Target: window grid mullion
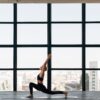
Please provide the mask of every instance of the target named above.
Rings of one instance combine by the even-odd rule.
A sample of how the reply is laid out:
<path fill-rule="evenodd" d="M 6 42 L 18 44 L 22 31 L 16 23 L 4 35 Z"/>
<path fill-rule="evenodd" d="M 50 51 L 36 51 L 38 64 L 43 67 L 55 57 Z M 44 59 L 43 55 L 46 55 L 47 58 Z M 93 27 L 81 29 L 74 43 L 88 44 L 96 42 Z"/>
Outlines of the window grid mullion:
<path fill-rule="evenodd" d="M 79 68 L 74 69 L 76 68 L 73 68 L 69 69 L 71 68 L 66 69 L 60 68 L 61 69 L 57 68 L 51 68 L 51 62 L 50 60 L 49 65 L 48 78 L 50 79 L 52 79 L 52 75 L 51 71 L 56 70 L 81 70 L 82 72 L 82 90 L 84 91 L 86 90 L 85 86 L 86 86 L 85 80 L 86 80 L 85 76 L 86 72 L 86 70 L 96 70 L 96 71 L 100 70 L 100 68 L 91 68 L 93 69 L 89 68 L 86 68 L 86 63 L 85 65 L 86 58 L 86 54 L 85 56 L 86 50 L 85 52 L 87 46 L 88 47 L 100 47 L 100 45 L 98 44 L 85 44 L 85 39 L 86 41 L 85 34 L 86 28 L 85 28 L 87 23 L 93 24 L 94 23 L 100 24 L 100 21 L 85 21 L 86 17 L 85 19 L 86 15 L 85 16 L 86 5 L 84 4 L 82 4 L 82 22 L 80 21 L 74 21 L 76 22 L 72 21 L 67 22 L 59 21 L 51 21 L 51 4 L 47 4 L 48 20 L 47 22 L 43 21 L 45 22 L 18 22 L 17 19 L 17 4 L 12 4 L 14 5 L 13 7 L 14 17 L 13 15 L 14 19 L 14 22 L 0 22 L 0 24 L 13 24 L 14 26 L 14 31 L 13 35 L 14 33 L 13 45 L 7 44 L 9 45 L 6 45 L 0 44 L 0 48 L 11 48 L 9 47 L 13 48 L 14 52 L 13 53 L 14 58 L 13 61 L 13 68 L 0 68 L 0 72 L 2 70 L 9 70 L 13 71 L 13 90 L 16 91 L 17 91 L 17 70 L 40 70 L 37 68 L 24 68 L 26 69 L 17 68 L 17 48 L 20 47 L 22 48 L 27 47 L 47 47 L 48 49 L 48 53 L 51 53 L 51 49 L 54 47 L 61 47 L 59 48 L 66 47 L 81 47 L 82 49 L 82 68 L 77 69 Z M 48 26 L 48 44 L 46 45 L 40 45 L 42 44 L 36 45 L 38 44 L 32 45 L 29 44 L 25 45 L 17 45 L 17 24 L 47 24 Z M 58 45 L 60 44 L 55 45 L 51 44 L 51 26 L 53 23 L 56 24 L 80 24 L 78 23 L 82 24 L 82 44 L 80 45 L 76 44 L 74 45 L 68 44 L 70 45 L 62 45 L 64 44 Z M 48 84 L 49 89 L 51 89 L 51 80 L 50 81 L 49 79 Z"/>

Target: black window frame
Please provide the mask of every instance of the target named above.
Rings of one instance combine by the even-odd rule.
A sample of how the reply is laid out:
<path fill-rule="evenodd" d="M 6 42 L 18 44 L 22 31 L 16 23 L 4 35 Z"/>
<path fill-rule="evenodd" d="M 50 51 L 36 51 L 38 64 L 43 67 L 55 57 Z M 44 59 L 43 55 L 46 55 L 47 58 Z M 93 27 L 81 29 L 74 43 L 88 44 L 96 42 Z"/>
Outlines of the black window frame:
<path fill-rule="evenodd" d="M 17 19 L 17 5 L 15 2 L 13 5 L 13 20 L 14 18 L 13 22 L 0 22 L 0 24 L 13 24 L 14 27 L 13 28 L 14 31 L 13 32 L 14 35 L 13 40 L 13 45 L 1 44 L 0 43 L 0 48 L 13 48 L 13 57 L 14 55 L 13 64 L 13 68 L 0 68 L 0 71 L 4 70 L 6 71 L 8 70 L 13 71 L 13 91 L 17 91 L 17 71 L 20 70 L 39 70 L 39 68 L 17 68 L 17 48 L 22 48 L 27 47 L 31 48 L 36 47 L 42 47 L 40 48 L 46 47 L 47 49 L 47 54 L 52 53 L 52 48 L 54 47 L 58 47 L 62 48 L 67 47 L 78 47 L 82 48 L 82 68 L 53 68 L 51 67 L 52 63 L 52 59 L 48 62 L 48 66 L 47 81 L 47 85 L 48 89 L 52 90 L 51 89 L 52 73 L 53 70 L 77 70 L 82 71 L 82 91 L 86 91 L 86 82 L 85 84 L 86 77 L 85 77 L 87 69 L 89 71 L 93 70 L 98 71 L 100 70 L 100 68 L 86 68 L 86 48 L 89 47 L 100 47 L 100 45 L 98 44 L 86 44 L 86 24 L 89 23 L 91 24 L 96 23 L 100 23 L 100 21 L 86 21 L 86 4 L 84 3 L 80 4 L 82 5 L 82 21 L 67 21 L 69 22 L 63 21 L 53 21 L 51 20 L 52 14 L 52 4 L 48 3 L 47 6 L 47 22 L 43 21 L 45 22 L 18 22 Z M 65 45 L 61 44 L 54 45 L 51 43 L 52 39 L 51 37 L 52 33 L 51 34 L 52 30 L 51 32 L 52 28 L 51 25 L 54 24 L 71 24 L 69 23 L 74 24 L 80 24 L 78 23 L 82 24 L 82 44 L 69 44 Z M 47 44 L 43 45 L 44 44 L 40 45 L 42 44 L 27 45 L 23 44 L 25 45 L 17 45 L 17 24 L 47 24 Z"/>

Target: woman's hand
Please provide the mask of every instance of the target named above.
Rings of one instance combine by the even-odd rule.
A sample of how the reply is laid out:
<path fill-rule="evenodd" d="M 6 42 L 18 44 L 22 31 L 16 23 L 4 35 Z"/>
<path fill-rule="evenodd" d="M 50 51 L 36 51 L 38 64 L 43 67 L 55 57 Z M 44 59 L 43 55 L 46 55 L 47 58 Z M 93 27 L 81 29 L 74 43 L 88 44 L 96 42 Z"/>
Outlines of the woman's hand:
<path fill-rule="evenodd" d="M 48 64 L 49 59 L 51 59 L 51 54 L 48 54 L 48 56 L 46 60 L 42 66 L 41 65 L 40 70 L 44 68 L 48 68 L 47 67 L 46 65 Z"/>
<path fill-rule="evenodd" d="M 48 54 L 48 58 L 50 59 L 51 58 L 51 54 Z"/>

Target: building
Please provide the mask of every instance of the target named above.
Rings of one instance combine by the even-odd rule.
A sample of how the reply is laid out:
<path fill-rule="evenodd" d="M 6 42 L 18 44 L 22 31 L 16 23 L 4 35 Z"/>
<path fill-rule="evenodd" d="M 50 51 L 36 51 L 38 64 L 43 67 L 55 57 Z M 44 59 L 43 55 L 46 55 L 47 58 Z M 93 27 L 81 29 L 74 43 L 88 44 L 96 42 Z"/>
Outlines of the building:
<path fill-rule="evenodd" d="M 90 74 L 89 77 L 89 90 L 92 91 L 98 91 L 98 72 L 94 70 L 92 70 L 88 73 Z M 96 61 L 92 61 L 89 63 L 89 67 L 92 68 L 98 68 L 98 62 Z"/>

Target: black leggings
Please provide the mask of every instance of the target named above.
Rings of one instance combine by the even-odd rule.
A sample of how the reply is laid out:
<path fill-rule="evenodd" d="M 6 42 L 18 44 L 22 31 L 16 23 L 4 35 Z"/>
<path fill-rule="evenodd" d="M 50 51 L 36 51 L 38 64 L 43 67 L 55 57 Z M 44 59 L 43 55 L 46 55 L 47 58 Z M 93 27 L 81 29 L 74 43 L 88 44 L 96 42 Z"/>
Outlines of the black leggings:
<path fill-rule="evenodd" d="M 48 94 L 64 94 L 64 92 L 62 91 L 50 91 L 47 89 L 46 88 L 43 84 L 40 84 L 30 83 L 29 86 L 31 96 L 33 93 L 33 87 L 38 90 Z"/>

